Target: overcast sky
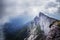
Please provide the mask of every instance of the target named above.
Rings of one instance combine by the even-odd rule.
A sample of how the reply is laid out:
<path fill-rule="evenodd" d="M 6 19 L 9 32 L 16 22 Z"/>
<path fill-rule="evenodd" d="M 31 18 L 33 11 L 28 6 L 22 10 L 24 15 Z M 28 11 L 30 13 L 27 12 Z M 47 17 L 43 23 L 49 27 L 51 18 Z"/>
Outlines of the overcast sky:
<path fill-rule="evenodd" d="M 24 18 L 22 20 L 26 17 L 27 19 L 25 21 L 29 21 L 29 20 L 32 20 L 37 15 L 38 15 L 38 14 L 41 10 L 42 12 L 46 12 L 50 14 L 60 13 L 59 9 L 60 10 L 60 3 L 59 2 L 60 2 L 60 0 L 2 0 L 4 2 L 0 3 L 1 4 L 3 3 L 3 7 L 1 7 L 2 13 L 0 13 L 0 24 L 3 24 L 7 22 L 9 22 L 10 19 L 12 19 L 12 18 L 16 18 L 16 17 L 23 17 L 24 16 Z M 28 20 L 29 19 L 29 20 Z"/>

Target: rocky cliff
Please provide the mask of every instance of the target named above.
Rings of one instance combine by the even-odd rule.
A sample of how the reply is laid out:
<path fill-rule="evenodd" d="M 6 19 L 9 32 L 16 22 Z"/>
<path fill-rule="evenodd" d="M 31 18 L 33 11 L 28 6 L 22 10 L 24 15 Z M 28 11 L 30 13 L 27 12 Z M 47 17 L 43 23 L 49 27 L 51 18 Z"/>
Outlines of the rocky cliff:
<path fill-rule="evenodd" d="M 47 16 L 44 13 L 41 12 L 39 13 L 39 16 L 37 16 L 34 18 L 35 19 L 28 24 L 28 33 L 29 33 L 29 35 L 28 38 L 25 38 L 25 40 L 42 40 L 42 39 L 40 39 L 42 37 L 41 35 L 47 35 L 50 29 L 49 29 L 49 26 L 52 22 L 55 21 L 56 19 L 54 19 Z M 36 38 L 41 37 L 39 39 Z M 44 37 L 44 36 L 43 37 Z"/>
<path fill-rule="evenodd" d="M 14 32 L 13 30 L 13 32 L 15 33 L 11 34 L 12 31 L 11 30 L 9 34 L 8 26 L 10 30 L 10 27 L 14 27 L 12 26 L 16 27 L 12 24 L 7 24 L 9 23 L 5 24 L 4 28 L 5 26 L 4 31 L 6 33 L 5 36 L 6 34 L 6 39 L 11 40 L 43 40 L 44 39 L 45 40 L 45 38 L 48 33 L 50 29 L 49 30 L 49 25 L 54 21 L 56 21 L 56 19 L 51 18 L 45 15 L 44 13 L 40 12 L 38 16 L 37 16 L 31 21 L 24 25 L 23 24 L 23 28 L 21 28 L 18 30 Z M 13 36 L 13 34 L 14 34 L 14 35 Z"/>

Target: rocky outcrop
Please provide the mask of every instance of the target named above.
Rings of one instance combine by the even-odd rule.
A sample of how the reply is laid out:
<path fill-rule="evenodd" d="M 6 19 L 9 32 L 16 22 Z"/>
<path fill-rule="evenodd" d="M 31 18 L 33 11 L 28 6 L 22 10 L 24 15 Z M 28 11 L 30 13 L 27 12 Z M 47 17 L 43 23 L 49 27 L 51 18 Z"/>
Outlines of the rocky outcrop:
<path fill-rule="evenodd" d="M 42 40 L 42 38 L 44 38 L 45 35 L 47 35 L 50 29 L 49 30 L 49 26 L 53 21 L 57 20 L 52 18 L 51 18 L 45 15 L 45 14 L 41 12 L 40 11 L 39 16 L 36 16 L 33 21 L 31 21 L 28 25 L 28 32 L 29 34 L 27 38 L 24 39 L 26 40 Z M 39 39 L 37 39 L 38 37 Z M 37 28 L 38 28 L 38 29 L 37 30 Z M 41 36 L 42 35 L 44 36 Z M 41 38 L 41 39 L 40 39 L 40 38 Z"/>

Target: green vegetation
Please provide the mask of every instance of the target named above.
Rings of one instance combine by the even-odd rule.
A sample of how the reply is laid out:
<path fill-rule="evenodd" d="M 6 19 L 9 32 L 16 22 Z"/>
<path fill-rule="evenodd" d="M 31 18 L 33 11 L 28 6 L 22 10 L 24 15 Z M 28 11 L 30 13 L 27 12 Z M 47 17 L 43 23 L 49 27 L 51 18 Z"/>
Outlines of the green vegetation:
<path fill-rule="evenodd" d="M 38 37 L 34 40 L 41 40 L 45 39 L 44 31 L 42 31 L 40 25 L 37 25 L 37 29 L 36 27 Z"/>

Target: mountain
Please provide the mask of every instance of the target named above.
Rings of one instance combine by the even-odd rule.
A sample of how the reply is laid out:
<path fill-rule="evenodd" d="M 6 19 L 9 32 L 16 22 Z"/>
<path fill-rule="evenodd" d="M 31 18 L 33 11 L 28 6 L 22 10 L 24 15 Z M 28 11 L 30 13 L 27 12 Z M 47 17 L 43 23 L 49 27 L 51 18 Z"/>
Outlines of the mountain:
<path fill-rule="evenodd" d="M 16 29 L 18 26 L 15 25 L 11 23 L 7 23 L 4 25 L 4 32 L 5 32 L 5 35 L 7 40 L 42 40 L 45 39 L 45 36 L 47 35 L 50 29 L 49 29 L 49 26 L 53 21 L 56 21 L 56 19 L 54 19 L 47 16 L 48 16 L 41 12 L 39 13 L 39 15 L 37 16 L 32 21 L 30 21 L 27 23 L 25 25 L 21 26 L 22 28 L 18 28 L 19 29 L 14 31 L 14 27 Z M 19 26 L 20 27 L 20 26 Z M 11 30 L 11 31 L 10 31 Z"/>
<path fill-rule="evenodd" d="M 18 32 L 18 36 L 16 36 L 16 40 L 45 40 L 45 38 L 49 31 L 50 29 L 49 26 L 53 21 L 56 21 L 56 19 L 48 17 L 47 15 L 45 15 L 44 13 L 40 12 L 39 15 L 37 16 L 33 20 L 25 24 L 23 29 L 23 27 L 21 31 Z M 23 32 L 22 30 L 24 30 Z M 21 37 L 21 35 L 23 36 Z M 22 34 L 22 33 L 24 33 Z M 22 32 L 21 31 L 22 31 Z M 24 32 L 25 32 L 25 33 Z M 23 35 L 24 34 L 24 35 Z M 25 36 L 25 37 L 24 37 Z"/>
<path fill-rule="evenodd" d="M 25 38 L 25 40 L 43 40 L 46 34 L 47 35 L 50 29 L 49 26 L 53 21 L 56 21 L 56 19 L 51 18 L 44 14 L 44 13 L 41 12 L 39 13 L 39 16 L 37 16 L 34 19 L 34 20 L 29 23 L 29 25 L 28 25 L 28 33 L 29 33 L 29 36 L 27 38 Z M 42 38 L 41 37 L 42 37 Z M 40 38 L 41 38 L 41 39 Z"/>

